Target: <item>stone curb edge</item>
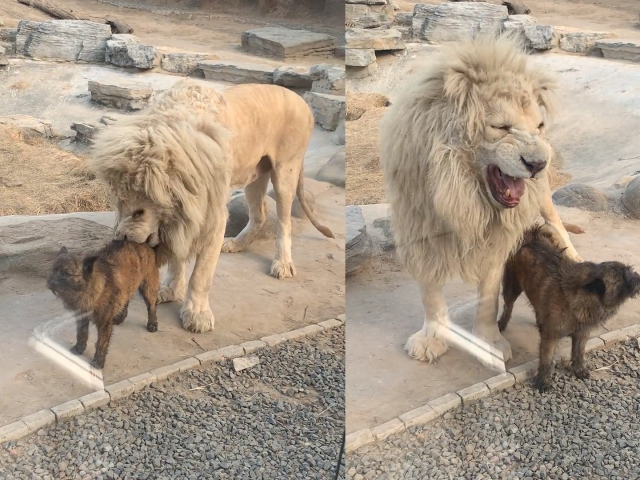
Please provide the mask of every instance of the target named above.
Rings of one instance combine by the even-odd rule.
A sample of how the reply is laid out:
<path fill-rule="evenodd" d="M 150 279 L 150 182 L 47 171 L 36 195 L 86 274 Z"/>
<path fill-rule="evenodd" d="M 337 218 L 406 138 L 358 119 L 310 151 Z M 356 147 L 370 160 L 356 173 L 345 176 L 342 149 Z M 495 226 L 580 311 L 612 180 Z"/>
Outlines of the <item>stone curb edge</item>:
<path fill-rule="evenodd" d="M 0 427 L 0 445 L 10 441 L 19 440 L 45 427 L 68 420 L 84 413 L 126 398 L 150 385 L 159 383 L 174 375 L 190 369 L 251 354 L 261 349 L 274 346 L 290 340 L 302 339 L 344 325 L 346 321 L 345 313 L 333 318 L 317 322 L 295 330 L 263 337 L 259 340 L 248 341 L 237 345 L 229 345 L 216 350 L 208 351 L 185 359 L 178 362 L 149 371 L 107 386 L 103 390 L 99 390 L 56 406 L 26 416 L 17 421 Z"/>
<path fill-rule="evenodd" d="M 404 413 L 391 420 L 372 428 L 365 428 L 346 435 L 345 448 L 345 453 L 351 453 L 364 446 L 383 441 L 388 437 L 414 426 L 428 424 L 452 410 L 469 405 L 496 392 L 507 389 L 517 384 L 521 384 L 532 378 L 537 370 L 538 360 L 536 359 L 512 368 L 506 372 L 460 390 L 429 401 L 424 405 Z M 591 351 L 622 342 L 630 338 L 638 338 L 640 334 L 640 324 L 636 324 L 591 338 L 586 344 L 586 351 Z M 571 346 L 556 351 L 555 359 L 570 358 Z"/>

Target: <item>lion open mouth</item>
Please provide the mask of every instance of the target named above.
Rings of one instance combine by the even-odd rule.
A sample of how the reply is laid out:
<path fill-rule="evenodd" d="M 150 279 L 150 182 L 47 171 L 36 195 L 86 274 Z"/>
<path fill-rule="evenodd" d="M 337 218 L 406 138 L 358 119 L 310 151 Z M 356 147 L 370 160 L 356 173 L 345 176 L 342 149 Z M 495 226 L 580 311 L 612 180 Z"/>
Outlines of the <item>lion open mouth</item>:
<path fill-rule="evenodd" d="M 488 183 L 492 194 L 495 200 L 505 207 L 510 208 L 517 206 L 525 190 L 525 179 L 512 177 L 503 173 L 496 165 L 490 165 L 487 169 L 487 173 Z"/>

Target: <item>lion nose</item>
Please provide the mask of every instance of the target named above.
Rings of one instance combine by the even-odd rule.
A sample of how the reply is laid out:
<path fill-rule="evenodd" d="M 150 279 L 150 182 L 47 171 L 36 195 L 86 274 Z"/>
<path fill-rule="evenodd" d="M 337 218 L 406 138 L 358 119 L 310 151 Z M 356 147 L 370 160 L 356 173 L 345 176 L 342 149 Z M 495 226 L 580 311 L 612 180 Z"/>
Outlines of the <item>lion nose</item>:
<path fill-rule="evenodd" d="M 525 166 L 529 172 L 531 172 L 532 177 L 534 176 L 545 168 L 547 164 L 546 160 L 536 160 L 528 161 L 523 157 L 521 155 L 520 159 Z"/>

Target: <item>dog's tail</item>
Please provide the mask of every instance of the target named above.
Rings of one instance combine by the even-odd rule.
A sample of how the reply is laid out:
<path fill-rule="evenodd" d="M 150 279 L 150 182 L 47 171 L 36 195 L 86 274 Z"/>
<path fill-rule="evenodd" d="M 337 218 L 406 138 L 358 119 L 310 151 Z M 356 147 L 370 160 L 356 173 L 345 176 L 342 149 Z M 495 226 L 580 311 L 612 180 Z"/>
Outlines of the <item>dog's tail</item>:
<path fill-rule="evenodd" d="M 331 230 L 327 227 L 319 223 L 315 216 L 311 211 L 309 207 L 306 202 L 305 196 L 304 185 L 304 170 L 305 169 L 301 168 L 296 193 L 297 197 L 302 208 L 306 215 L 309 219 L 313 226 L 325 236 L 329 238 L 335 238 Z"/>

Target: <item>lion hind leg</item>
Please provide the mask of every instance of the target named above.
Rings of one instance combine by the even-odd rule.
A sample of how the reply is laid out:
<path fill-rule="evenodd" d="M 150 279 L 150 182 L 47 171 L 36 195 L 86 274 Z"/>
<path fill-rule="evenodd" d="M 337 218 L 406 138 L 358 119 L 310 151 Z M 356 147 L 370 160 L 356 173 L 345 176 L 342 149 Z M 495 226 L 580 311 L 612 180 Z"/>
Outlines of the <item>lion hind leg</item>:
<path fill-rule="evenodd" d="M 405 345 L 405 349 L 411 358 L 428 363 L 433 363 L 449 349 L 447 340 L 449 333 L 451 323 L 449 318 L 448 309 L 441 285 L 436 285 L 427 283 L 423 283 L 419 281 L 422 294 L 422 301 L 425 312 L 424 323 L 422 329 L 409 337 Z"/>
<path fill-rule="evenodd" d="M 225 238 L 222 248 L 223 253 L 236 253 L 244 251 L 251 243 L 262 228 L 266 220 L 267 211 L 266 194 L 269 178 L 269 174 L 264 174 L 245 187 L 244 191 L 249 211 L 249 220 L 247 224 L 237 236 Z"/>
<path fill-rule="evenodd" d="M 275 169 L 272 173 L 272 179 L 276 199 L 278 222 L 278 226 L 276 236 L 276 254 L 271 266 L 271 275 L 278 279 L 294 277 L 296 272 L 292 259 L 291 250 L 291 210 L 298 182 L 299 170 L 295 169 L 288 169 L 281 168 Z M 301 168 L 303 162 L 298 162 Z"/>

